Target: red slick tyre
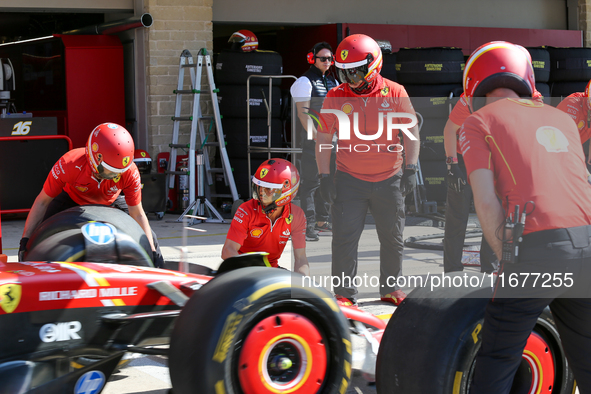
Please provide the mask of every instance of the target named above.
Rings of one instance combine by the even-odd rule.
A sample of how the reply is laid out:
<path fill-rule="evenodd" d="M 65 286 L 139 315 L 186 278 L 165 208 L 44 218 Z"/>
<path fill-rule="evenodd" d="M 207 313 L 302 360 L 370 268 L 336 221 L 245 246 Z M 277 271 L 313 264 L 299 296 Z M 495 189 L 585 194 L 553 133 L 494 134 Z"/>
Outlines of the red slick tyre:
<path fill-rule="evenodd" d="M 347 320 L 330 294 L 323 289 L 299 287 L 302 276 L 285 270 L 272 268 L 250 267 L 228 272 L 214 279 L 195 293 L 184 308 L 175 325 L 171 338 L 169 365 L 174 394 L 204 393 L 251 394 L 282 393 L 317 394 L 346 392 L 351 375 L 351 345 Z"/>

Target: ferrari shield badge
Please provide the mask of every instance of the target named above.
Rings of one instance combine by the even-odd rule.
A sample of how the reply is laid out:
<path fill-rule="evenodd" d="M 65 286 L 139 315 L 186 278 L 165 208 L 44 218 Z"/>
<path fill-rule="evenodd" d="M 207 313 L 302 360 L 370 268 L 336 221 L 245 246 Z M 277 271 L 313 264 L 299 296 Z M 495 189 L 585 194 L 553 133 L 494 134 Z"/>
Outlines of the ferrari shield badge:
<path fill-rule="evenodd" d="M 7 313 L 11 313 L 18 307 L 21 297 L 22 292 L 21 285 L 17 284 L 6 284 L 1 286 L 0 287 L 0 305 L 3 310 Z"/>
<path fill-rule="evenodd" d="M 263 178 L 268 174 L 269 170 L 267 168 L 263 168 L 260 173 L 260 177 Z"/>
<path fill-rule="evenodd" d="M 348 55 L 348 50 L 342 50 L 341 53 L 341 58 L 342 60 L 346 60 L 346 59 Z"/>

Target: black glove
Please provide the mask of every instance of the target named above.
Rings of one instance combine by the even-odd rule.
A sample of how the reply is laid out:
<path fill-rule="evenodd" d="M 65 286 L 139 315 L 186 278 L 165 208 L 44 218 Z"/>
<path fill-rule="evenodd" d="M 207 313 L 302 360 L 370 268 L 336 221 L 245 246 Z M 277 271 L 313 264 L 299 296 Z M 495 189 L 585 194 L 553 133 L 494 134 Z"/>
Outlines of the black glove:
<path fill-rule="evenodd" d="M 462 191 L 467 183 L 466 177 L 465 175 L 457 163 L 453 163 L 455 164 L 448 165 L 447 180 L 448 186 L 458 193 Z"/>
<path fill-rule="evenodd" d="M 29 240 L 30 239 L 25 237 L 20 240 L 18 255 L 18 261 L 20 262 L 24 261 L 24 255 L 27 250 L 27 248 L 26 247 Z"/>
<path fill-rule="evenodd" d="M 400 188 L 401 192 L 404 198 L 413 191 L 416 187 L 417 183 L 416 171 L 417 170 L 413 169 L 405 168 L 401 179 Z"/>
<path fill-rule="evenodd" d="M 154 267 L 159 268 L 164 268 L 164 261 L 163 257 L 161 253 L 157 251 L 153 251 L 152 254 Z"/>
<path fill-rule="evenodd" d="M 333 177 L 327 174 L 320 174 L 320 192 L 323 199 L 327 202 L 332 205 L 336 198 L 336 188 Z"/>

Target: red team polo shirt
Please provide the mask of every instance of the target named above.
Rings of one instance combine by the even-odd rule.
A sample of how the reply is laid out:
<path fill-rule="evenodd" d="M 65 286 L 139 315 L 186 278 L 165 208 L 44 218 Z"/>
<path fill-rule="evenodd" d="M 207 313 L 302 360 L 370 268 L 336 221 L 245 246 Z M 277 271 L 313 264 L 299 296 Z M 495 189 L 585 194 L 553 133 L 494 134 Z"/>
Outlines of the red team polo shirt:
<path fill-rule="evenodd" d="M 269 253 L 268 259 L 273 267 L 277 267 L 279 259 L 291 235 L 293 249 L 305 248 L 305 238 L 306 220 L 302 209 L 290 203 L 286 205 L 280 217 L 273 223 L 263 212 L 257 200 L 252 199 L 240 205 L 231 223 L 227 238 L 241 245 L 240 254 L 251 252 L 265 252 Z"/>
<path fill-rule="evenodd" d="M 591 136 L 591 113 L 586 106 L 587 97 L 585 97 L 583 92 L 577 92 L 568 96 L 556 106 L 557 108 L 567 113 L 575 122 L 579 131 L 581 143 L 586 142 Z"/>
<path fill-rule="evenodd" d="M 94 176 L 85 154 L 85 148 L 76 148 L 63 155 L 53 167 L 45 182 L 43 189 L 48 196 L 55 198 L 64 190 L 78 205 L 98 204 L 105 205 L 111 205 L 123 190 L 127 206 L 137 206 L 141 201 L 141 178 L 136 164 L 132 163 L 131 168 L 113 180 L 97 180 Z"/>
<path fill-rule="evenodd" d="M 343 140 L 339 134 L 336 159 L 337 169 L 364 181 L 377 182 L 390 178 L 400 170 L 403 161 L 402 154 L 394 151 L 401 149 L 391 148 L 389 152 L 385 147 L 400 144 L 399 131 L 395 130 L 392 134 L 392 139 L 388 139 L 385 119 L 383 122 L 383 132 L 379 138 L 368 140 L 361 139 L 354 134 L 355 112 L 358 118 L 357 125 L 361 135 L 375 135 L 379 128 L 379 116 L 380 112 L 386 118 L 388 112 L 401 112 L 416 115 L 405 89 L 400 85 L 378 75 L 374 89 L 369 94 L 360 96 L 352 92 L 348 84 L 344 83 L 328 92 L 323 105 L 323 109 L 334 109 L 342 111 L 348 116 L 351 127 L 349 140 Z M 339 126 L 337 117 L 332 114 L 323 114 L 322 118 L 326 127 L 317 127 L 318 132 L 334 134 Z M 410 119 L 394 119 L 392 123 L 409 123 Z M 365 153 L 366 145 L 371 148 Z M 354 147 L 361 147 L 357 152 Z M 380 145 L 379 149 L 372 144 Z"/>
<path fill-rule="evenodd" d="M 515 205 L 519 205 L 521 213 L 526 202 L 532 201 L 536 204 L 532 214 L 527 216 L 524 234 L 550 229 L 575 227 L 591 224 L 591 186 L 588 182 L 584 155 L 576 127 L 567 114 L 550 106 L 524 99 L 503 99 L 487 105 L 466 119 L 460 130 L 460 142 L 468 175 L 477 169 L 489 169 L 493 171 L 496 191 L 502 201 L 505 212 L 514 212 Z M 528 206 L 528 212 L 532 209 Z"/>
<path fill-rule="evenodd" d="M 464 92 L 462 93 L 459 100 L 453 108 L 448 118 L 454 123 L 459 126 L 461 126 L 465 120 L 471 115 L 471 111 L 465 98 Z M 539 102 L 543 102 L 543 97 L 539 91 L 535 90 L 533 94 L 533 98 Z M 460 153 L 461 152 L 460 147 L 459 140 L 457 146 L 457 152 Z M 458 128 L 457 134 L 459 134 L 459 130 Z"/>

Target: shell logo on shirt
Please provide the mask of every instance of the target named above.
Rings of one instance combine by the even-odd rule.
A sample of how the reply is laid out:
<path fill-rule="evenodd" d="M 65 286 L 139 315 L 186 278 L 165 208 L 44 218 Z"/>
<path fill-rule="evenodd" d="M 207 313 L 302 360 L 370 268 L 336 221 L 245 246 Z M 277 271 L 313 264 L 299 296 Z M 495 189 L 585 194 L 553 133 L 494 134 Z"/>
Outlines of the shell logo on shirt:
<path fill-rule="evenodd" d="M 259 228 L 255 228 L 250 231 L 250 235 L 255 238 L 260 238 L 263 233 L 263 230 Z"/>
<path fill-rule="evenodd" d="M 584 127 L 585 123 L 585 122 L 581 120 L 577 125 L 578 129 L 582 129 Z"/>
<path fill-rule="evenodd" d="M 260 173 L 260 177 L 263 178 L 268 174 L 269 170 L 267 168 L 263 168 Z"/>
<path fill-rule="evenodd" d="M 353 108 L 352 104 L 348 103 L 343 104 L 341 111 L 347 115 L 351 114 L 353 112 Z"/>
<path fill-rule="evenodd" d="M 558 129 L 554 127 L 550 126 L 543 126 L 538 128 L 536 132 L 536 138 L 539 143 L 544 146 L 547 152 L 553 152 L 557 153 L 562 152 L 568 152 L 568 148 L 569 142 L 565 135 Z"/>
<path fill-rule="evenodd" d="M 81 192 L 84 193 L 88 191 L 88 188 L 83 186 L 75 186 L 76 189 Z"/>
<path fill-rule="evenodd" d="M 287 224 L 291 224 L 291 223 L 293 219 L 293 214 L 290 214 L 285 220 Z"/>

